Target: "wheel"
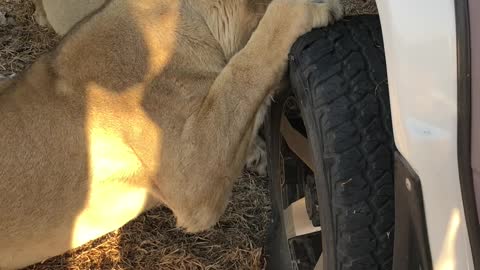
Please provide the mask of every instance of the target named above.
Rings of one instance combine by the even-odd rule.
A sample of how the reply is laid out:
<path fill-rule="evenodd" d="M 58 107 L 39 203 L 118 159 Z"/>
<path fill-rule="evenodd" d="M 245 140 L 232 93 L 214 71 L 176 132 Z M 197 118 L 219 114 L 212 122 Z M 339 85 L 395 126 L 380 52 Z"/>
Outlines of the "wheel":
<path fill-rule="evenodd" d="M 269 236 L 267 250 L 267 268 L 273 269 L 384 270 L 392 268 L 394 220 L 393 155 L 394 147 L 391 124 L 386 70 L 380 24 L 378 16 L 359 16 L 346 18 L 342 21 L 326 28 L 316 29 L 300 38 L 293 47 L 290 56 L 290 73 L 291 89 L 280 93 L 272 104 L 265 123 L 265 130 L 271 187 L 273 223 Z"/>

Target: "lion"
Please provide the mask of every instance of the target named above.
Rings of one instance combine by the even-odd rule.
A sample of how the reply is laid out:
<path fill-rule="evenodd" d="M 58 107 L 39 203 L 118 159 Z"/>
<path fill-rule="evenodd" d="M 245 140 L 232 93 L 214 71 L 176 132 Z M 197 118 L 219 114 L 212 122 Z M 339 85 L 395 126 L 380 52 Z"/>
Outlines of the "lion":
<path fill-rule="evenodd" d="M 105 2 L 105 0 L 84 0 L 80 1 L 76 0 L 36 0 L 35 3 L 36 9 L 34 15 L 38 24 L 42 26 L 48 26 L 54 30 L 58 35 L 63 36 L 77 23 L 102 6 Z M 264 139 L 258 135 L 250 150 L 246 161 L 245 168 L 249 171 L 263 177 L 267 175 L 267 166 L 266 145 Z"/>
<path fill-rule="evenodd" d="M 342 8 L 338 0 L 330 0 L 322 3 L 307 0 L 110 0 L 74 24 L 54 50 L 42 56 L 24 72 L 13 79 L 0 84 L 0 169 L 0 269 L 17 269 L 63 253 L 120 227 L 143 212 L 159 204 L 167 206 L 174 214 L 177 226 L 190 234 L 206 230 L 216 224 L 226 207 L 235 180 L 241 172 L 264 116 L 268 102 L 286 72 L 288 53 L 296 39 L 313 28 L 324 26 L 342 16 Z"/>

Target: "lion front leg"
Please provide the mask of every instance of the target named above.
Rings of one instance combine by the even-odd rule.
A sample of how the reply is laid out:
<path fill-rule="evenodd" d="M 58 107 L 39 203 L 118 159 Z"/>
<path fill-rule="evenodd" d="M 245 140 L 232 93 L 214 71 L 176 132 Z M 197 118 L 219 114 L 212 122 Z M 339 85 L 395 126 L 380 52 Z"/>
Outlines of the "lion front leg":
<path fill-rule="evenodd" d="M 181 157 L 183 166 L 181 179 L 173 179 L 158 188 L 163 193 L 165 202 L 173 211 L 177 219 L 177 224 L 190 232 L 202 231 L 214 225 L 224 211 L 231 193 L 234 179 L 241 173 L 257 126 L 256 115 L 274 88 L 281 80 L 286 71 L 288 54 L 290 48 L 297 38 L 314 27 L 327 25 L 333 17 L 331 13 L 331 5 L 327 3 L 316 3 L 311 0 L 274 0 L 267 9 L 265 14 L 246 46 L 232 58 L 214 82 L 200 109 L 187 120 L 181 137 L 182 147 Z"/>
<path fill-rule="evenodd" d="M 209 179 L 213 182 L 211 187 L 207 191 L 202 194 L 194 194 L 200 196 L 188 201 L 184 201 L 172 208 L 176 218 L 176 223 L 177 227 L 185 229 L 187 232 L 192 233 L 200 232 L 208 229 L 214 226 L 218 221 L 223 213 L 224 213 L 228 203 L 228 200 L 231 194 L 234 179 L 219 178 L 217 179 Z M 197 191 L 198 193 L 202 193 L 201 191 Z"/>

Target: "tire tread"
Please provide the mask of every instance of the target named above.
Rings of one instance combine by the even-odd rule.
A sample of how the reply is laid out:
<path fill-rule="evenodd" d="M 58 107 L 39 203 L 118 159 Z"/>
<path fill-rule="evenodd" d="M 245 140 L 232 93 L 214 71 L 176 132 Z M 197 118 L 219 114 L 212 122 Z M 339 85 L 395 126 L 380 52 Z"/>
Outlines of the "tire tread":
<path fill-rule="evenodd" d="M 386 70 L 380 24 L 377 16 L 360 16 L 348 18 L 327 28 L 317 29 L 303 37 L 307 42 L 298 41 L 304 47 L 293 54 L 295 61 L 295 73 L 303 82 L 303 86 L 298 87 L 292 82 L 298 97 L 302 97 L 307 111 L 315 120 L 316 132 L 320 133 L 322 156 L 325 160 L 323 168 L 331 187 L 332 215 L 335 233 L 337 270 L 351 270 L 355 269 L 382 270 L 391 269 L 393 252 L 394 200 L 393 177 L 393 143 Z"/>

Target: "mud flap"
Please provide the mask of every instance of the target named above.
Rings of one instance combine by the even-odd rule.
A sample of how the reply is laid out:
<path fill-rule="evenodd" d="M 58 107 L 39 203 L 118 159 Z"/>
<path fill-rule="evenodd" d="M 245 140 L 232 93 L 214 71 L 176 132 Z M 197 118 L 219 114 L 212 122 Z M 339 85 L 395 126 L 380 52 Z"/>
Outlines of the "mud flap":
<path fill-rule="evenodd" d="M 395 232 L 394 249 L 393 270 L 403 270 L 407 269 L 412 270 L 432 270 L 432 262 L 428 239 L 421 183 L 419 178 L 400 153 L 395 152 L 395 172 L 394 176 L 395 184 Z"/>

